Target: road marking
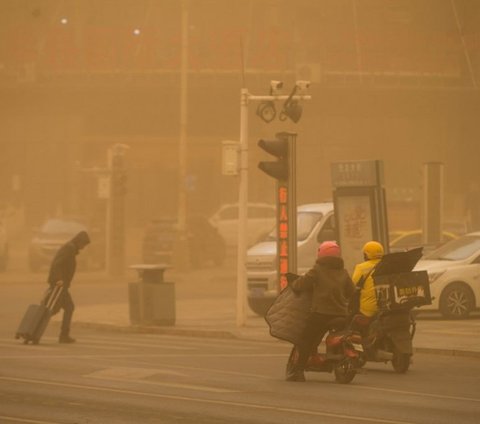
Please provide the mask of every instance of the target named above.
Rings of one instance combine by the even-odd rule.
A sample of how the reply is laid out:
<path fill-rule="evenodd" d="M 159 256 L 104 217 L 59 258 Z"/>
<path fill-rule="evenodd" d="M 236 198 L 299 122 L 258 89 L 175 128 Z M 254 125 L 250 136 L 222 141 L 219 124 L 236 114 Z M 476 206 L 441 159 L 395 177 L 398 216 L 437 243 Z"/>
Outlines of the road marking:
<path fill-rule="evenodd" d="M 94 354 L 52 355 L 38 356 L 38 352 L 34 355 L 0 355 L 0 359 L 47 359 L 95 359 L 106 358 L 115 359 L 138 358 L 183 358 L 181 357 L 192 358 L 192 353 L 185 354 L 175 353 L 155 354 L 157 353 L 147 354 L 142 353 L 122 354 Z M 228 353 L 226 354 L 195 354 L 195 358 L 203 357 L 208 358 L 260 358 L 258 357 L 272 358 L 279 357 L 284 358 L 285 354 L 258 354 L 253 353 L 249 354 Z"/>
<path fill-rule="evenodd" d="M 302 409 L 265 405 L 243 402 L 208 399 L 183 396 L 159 394 L 132 390 L 111 388 L 59 382 L 47 381 L 10 377 L 0 377 L 0 380 L 13 382 L 33 384 L 61 387 L 72 389 L 88 390 L 92 391 L 107 392 L 125 395 L 131 395 L 152 398 L 194 402 L 205 404 L 220 405 L 230 407 L 250 408 L 258 410 L 271 411 L 282 413 L 302 414 L 307 416 L 324 417 L 371 423 L 396 424 L 415 424 L 412 422 L 368 417 L 364 417 L 349 415 L 332 413 Z"/>
<path fill-rule="evenodd" d="M 109 381 L 120 382 L 137 383 L 143 385 L 157 386 L 173 388 L 184 389 L 195 391 L 215 393 L 239 393 L 239 390 L 234 390 L 209 386 L 204 386 L 187 384 L 156 381 L 141 380 L 120 378 L 113 378 L 115 377 L 108 378 L 98 377 L 94 376 L 93 378 L 100 380 L 105 380 Z"/>
<path fill-rule="evenodd" d="M 175 371 L 162 369 L 121 367 L 116 367 L 112 368 L 108 368 L 88 374 L 83 377 L 120 382 L 132 382 L 142 384 L 186 389 L 200 391 L 219 393 L 237 393 L 240 391 L 201 385 L 194 385 L 190 384 L 143 380 L 146 378 L 162 374 L 167 375 L 171 375 L 183 377 L 187 377 L 186 374 Z"/>
<path fill-rule="evenodd" d="M 84 377 L 101 378 L 119 378 L 128 380 L 129 379 L 141 379 L 149 377 L 160 374 L 165 374 L 184 377 L 188 375 L 175 371 L 163 369 L 144 368 L 124 367 L 110 367 L 100 370 L 84 375 Z"/>
<path fill-rule="evenodd" d="M 248 373 L 231 371 L 214 369 L 210 368 L 200 367 L 185 366 L 181 365 L 169 364 L 160 364 L 156 363 L 157 367 L 159 365 L 170 368 L 174 368 L 186 370 L 198 371 L 225 375 L 229 375 L 243 377 L 250 377 L 268 380 L 272 380 L 272 375 L 263 375 L 256 373 Z M 137 360 L 136 359 L 135 364 L 140 365 L 151 365 L 151 363 Z"/>
<path fill-rule="evenodd" d="M 0 416 L 0 420 L 4 420 L 12 422 L 28 423 L 35 424 L 60 424 L 60 423 L 52 421 L 44 421 L 34 420 L 23 418 L 14 417 L 6 416 Z"/>
<path fill-rule="evenodd" d="M 476 402 L 480 402 L 480 399 L 474 398 L 462 397 L 446 395 L 436 394 L 421 392 L 407 391 L 395 389 L 382 388 L 378 387 L 361 386 L 352 386 L 350 387 L 363 390 L 365 389 L 373 391 L 378 391 L 394 393 L 410 395 L 427 397 L 443 399 L 456 400 Z"/>

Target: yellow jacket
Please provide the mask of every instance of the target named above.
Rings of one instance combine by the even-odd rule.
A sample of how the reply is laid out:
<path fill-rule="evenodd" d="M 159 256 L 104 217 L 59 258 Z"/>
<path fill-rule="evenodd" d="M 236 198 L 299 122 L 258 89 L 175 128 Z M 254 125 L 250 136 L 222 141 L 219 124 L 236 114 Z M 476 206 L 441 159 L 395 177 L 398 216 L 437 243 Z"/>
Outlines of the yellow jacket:
<path fill-rule="evenodd" d="M 364 315 L 370 317 L 374 315 L 378 310 L 375 291 L 374 286 L 373 278 L 370 274 L 364 284 L 360 297 L 360 312 Z M 356 265 L 353 274 L 352 279 L 355 285 L 357 285 L 363 275 L 367 275 L 372 269 L 381 259 L 371 259 Z"/>

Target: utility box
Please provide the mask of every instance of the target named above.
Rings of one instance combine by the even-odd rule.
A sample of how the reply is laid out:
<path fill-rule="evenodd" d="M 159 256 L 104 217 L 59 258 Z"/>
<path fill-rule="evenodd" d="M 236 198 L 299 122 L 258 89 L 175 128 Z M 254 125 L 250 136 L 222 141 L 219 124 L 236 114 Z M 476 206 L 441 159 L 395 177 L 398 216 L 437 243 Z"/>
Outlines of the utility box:
<path fill-rule="evenodd" d="M 171 326 L 175 325 L 176 316 L 175 293 L 175 286 L 173 282 L 164 282 L 164 272 L 171 266 L 164 264 L 140 264 L 131 266 L 131 268 L 137 270 L 139 277 L 139 281 L 128 284 L 130 322 L 134 325 L 148 325 Z"/>

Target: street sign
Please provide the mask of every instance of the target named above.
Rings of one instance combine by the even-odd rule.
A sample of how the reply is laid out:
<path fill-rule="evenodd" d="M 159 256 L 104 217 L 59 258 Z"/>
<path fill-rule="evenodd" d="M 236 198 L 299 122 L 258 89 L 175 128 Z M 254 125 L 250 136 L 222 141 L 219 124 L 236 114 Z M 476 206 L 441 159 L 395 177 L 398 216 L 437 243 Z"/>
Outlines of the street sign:
<path fill-rule="evenodd" d="M 237 141 L 224 140 L 222 143 L 222 174 L 228 176 L 234 176 L 238 175 L 239 165 L 239 144 Z"/>

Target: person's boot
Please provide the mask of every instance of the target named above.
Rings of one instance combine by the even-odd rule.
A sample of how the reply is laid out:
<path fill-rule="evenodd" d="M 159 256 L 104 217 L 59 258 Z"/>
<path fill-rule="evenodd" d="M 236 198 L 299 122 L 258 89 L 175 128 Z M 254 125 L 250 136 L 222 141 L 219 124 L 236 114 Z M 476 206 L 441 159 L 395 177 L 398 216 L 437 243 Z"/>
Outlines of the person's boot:
<path fill-rule="evenodd" d="M 304 382 L 306 381 L 305 377 L 304 372 L 305 371 L 297 369 L 293 369 L 286 373 L 286 381 L 299 382 Z"/>
<path fill-rule="evenodd" d="M 62 332 L 59 337 L 59 343 L 74 343 L 76 340 L 70 336 L 68 332 Z"/>

